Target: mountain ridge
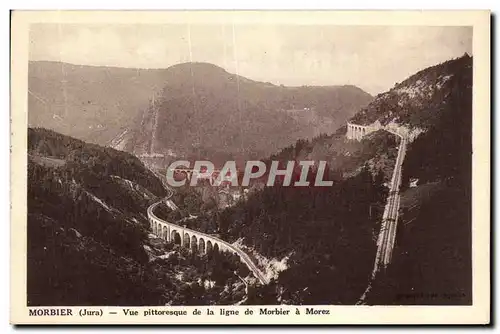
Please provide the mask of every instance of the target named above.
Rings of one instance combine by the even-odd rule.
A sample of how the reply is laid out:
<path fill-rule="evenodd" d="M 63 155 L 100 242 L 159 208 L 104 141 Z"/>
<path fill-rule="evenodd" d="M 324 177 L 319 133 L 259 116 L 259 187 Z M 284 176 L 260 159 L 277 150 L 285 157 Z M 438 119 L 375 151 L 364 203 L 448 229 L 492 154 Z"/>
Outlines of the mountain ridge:
<path fill-rule="evenodd" d="M 231 73 L 223 67 L 209 62 L 184 62 L 171 65 L 167 67 L 156 67 L 152 68 L 138 67 L 128 67 L 108 65 L 86 64 L 78 64 L 64 61 L 48 60 L 28 60 L 29 65 L 41 64 L 56 65 L 63 65 L 71 67 L 78 67 L 82 68 L 84 67 L 100 69 L 132 70 L 135 71 L 164 71 L 178 67 L 186 66 L 190 64 L 197 65 L 205 65 L 213 67 L 223 71 L 224 72 L 231 74 Z M 252 79 L 242 75 L 238 75 L 243 79 L 254 82 L 277 87 L 282 86 L 288 88 L 311 87 L 346 87 L 355 88 L 373 96 L 372 94 L 353 84 L 338 84 L 316 85 L 284 85 L 284 84 L 261 81 Z"/>
<path fill-rule="evenodd" d="M 140 155 L 158 153 L 166 155 L 169 150 L 173 150 L 182 156 L 195 155 L 199 158 L 213 158 L 220 155 L 221 160 L 258 158 L 269 154 L 301 138 L 310 138 L 323 132 L 331 133 L 356 111 L 371 100 L 371 95 L 353 86 L 286 87 L 255 81 L 230 73 L 219 67 L 202 63 L 193 64 L 186 63 L 173 66 L 167 70 L 174 74 L 175 80 L 167 81 L 161 93 L 136 121 L 136 126 L 124 144 L 125 150 Z"/>
<path fill-rule="evenodd" d="M 408 77 L 385 92 L 379 94 L 364 108 L 350 118 L 350 122 L 361 125 L 369 125 L 377 121 L 384 125 L 392 122 L 411 129 L 418 129 L 425 131 L 439 122 L 439 117 L 448 106 L 447 102 L 451 100 L 450 94 L 460 89 L 463 79 L 468 81 L 468 85 L 472 85 L 472 66 L 473 58 L 466 53 L 461 57 L 455 58 L 423 69 Z"/>
<path fill-rule="evenodd" d="M 371 101 L 372 96 L 357 87 L 351 85 L 286 87 L 257 81 L 230 73 L 221 67 L 208 63 L 181 63 L 162 69 L 136 69 L 116 67 L 79 65 L 50 61 L 31 61 L 29 65 L 28 120 L 30 126 L 48 128 L 89 142 L 116 147 L 139 155 L 156 151 L 149 146 L 154 145 L 163 152 L 176 148 L 168 142 L 169 124 L 174 123 L 173 130 L 178 128 L 177 121 L 187 113 L 191 119 L 191 134 L 198 133 L 212 135 L 229 124 L 240 129 L 224 140 L 217 140 L 224 145 L 230 145 L 243 132 L 252 130 L 253 139 L 266 139 L 258 145 L 256 155 L 270 142 L 277 142 L 276 149 L 303 136 L 310 137 L 319 134 L 314 132 L 316 127 L 322 127 L 321 131 L 333 130 L 362 106 Z M 189 153 L 193 153 L 191 142 L 197 147 L 199 138 L 185 138 L 181 132 L 174 142 Z M 160 125 L 156 144 L 148 143 L 153 135 L 152 124 L 157 121 Z M 316 110 L 308 114 L 287 111 L 303 110 L 316 103 Z M 285 125 L 289 126 L 276 139 L 272 130 Z M 226 117 L 230 122 L 218 122 L 209 118 L 209 114 L 219 117 Z M 154 121 L 154 110 L 160 111 L 160 118 Z M 243 148 L 252 151 L 253 147 Z M 167 127 L 164 132 L 160 127 Z"/>

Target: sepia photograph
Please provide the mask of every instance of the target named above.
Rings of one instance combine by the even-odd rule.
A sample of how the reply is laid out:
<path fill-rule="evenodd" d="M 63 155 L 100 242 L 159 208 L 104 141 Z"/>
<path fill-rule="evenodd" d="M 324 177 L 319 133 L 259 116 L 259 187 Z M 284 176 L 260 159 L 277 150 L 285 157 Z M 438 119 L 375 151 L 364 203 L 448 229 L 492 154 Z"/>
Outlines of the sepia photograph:
<path fill-rule="evenodd" d="M 93 314 L 92 307 L 160 307 L 164 315 L 182 306 L 205 306 L 225 306 L 214 311 L 223 316 L 232 316 L 236 306 L 267 306 L 256 312 L 262 315 L 282 315 L 282 306 L 306 306 L 305 314 L 329 314 L 325 306 L 474 306 L 473 197 L 474 193 L 473 122 L 490 111 L 474 109 L 476 78 L 476 32 L 472 24 L 353 24 L 308 20 L 303 24 L 280 20 L 236 20 L 226 11 L 227 20 L 182 20 L 181 12 L 176 20 L 101 20 L 73 20 L 29 22 L 25 36 L 27 54 L 22 66 L 26 71 L 24 138 L 25 148 L 16 151 L 26 159 L 19 172 L 26 177 L 24 229 L 17 232 L 25 235 L 25 306 L 32 317 L 50 315 L 50 307 L 80 307 L 80 317 Z M 488 12 L 480 17 L 489 25 Z"/>

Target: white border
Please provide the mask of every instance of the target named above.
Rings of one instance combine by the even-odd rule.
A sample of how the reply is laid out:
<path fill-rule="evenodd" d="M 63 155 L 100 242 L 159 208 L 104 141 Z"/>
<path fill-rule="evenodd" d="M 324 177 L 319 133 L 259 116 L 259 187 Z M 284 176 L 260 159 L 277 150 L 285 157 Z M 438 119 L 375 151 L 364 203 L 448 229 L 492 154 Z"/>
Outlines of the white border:
<path fill-rule="evenodd" d="M 485 131 L 485 125 L 486 125 L 486 128 L 490 128 L 487 124 L 479 124 L 476 123 L 474 127 L 475 131 L 476 134 L 477 132 L 476 131 L 481 129 L 481 131 Z M 487 146 L 483 146 L 483 150 L 489 147 L 489 138 L 485 138 L 487 139 L 482 142 L 482 145 L 486 145 Z M 489 202 L 488 194 L 484 194 L 483 198 L 482 198 L 480 203 L 486 203 L 483 201 Z M 484 240 L 478 240 L 482 243 L 483 242 L 489 243 L 489 237 L 487 238 L 482 239 Z M 488 94 L 487 90 L 482 91 L 484 92 L 479 92 L 479 94 L 483 93 L 483 97 Z M 484 156 L 480 158 L 484 158 L 488 161 L 489 160 L 489 156 L 488 156 Z M 475 61 L 477 58 L 477 54 L 475 49 L 474 53 L 475 57 Z M 142 2 L 141 2 L 142 5 L 143 3 L 146 9 L 148 5 Z M 476 125 L 481 125 L 478 129 Z M 128 2 L 126 1 L 121 4 L 125 4 Z M 91 2 L 86 2 L 87 5 Z M 476 5 L 479 2 L 475 2 Z M 356 8 L 352 6 L 351 6 L 351 8 Z M 475 76 L 475 82 L 477 78 Z M 84 7 L 79 7 L 82 8 L 86 8 Z M 4 201 L 4 203 L 6 202 L 8 201 Z M 481 159 L 481 160 L 486 161 L 482 159 Z M 248 7 L 249 6 L 245 7 L 248 8 Z M 488 154 L 489 155 L 489 151 Z"/>

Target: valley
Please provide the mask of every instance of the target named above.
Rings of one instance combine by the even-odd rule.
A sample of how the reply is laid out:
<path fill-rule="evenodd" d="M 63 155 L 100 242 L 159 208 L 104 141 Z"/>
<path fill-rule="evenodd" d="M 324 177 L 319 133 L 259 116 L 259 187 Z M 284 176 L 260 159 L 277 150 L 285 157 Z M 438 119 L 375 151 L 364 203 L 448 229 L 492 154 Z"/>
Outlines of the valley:
<path fill-rule="evenodd" d="M 124 305 L 280 305 L 322 305 L 397 304 L 412 291 L 435 285 L 446 296 L 461 296 L 459 301 L 444 297 L 424 301 L 431 304 L 468 303 L 471 299 L 470 211 L 472 86 L 472 57 L 464 55 L 418 72 L 375 98 L 353 86 L 309 87 L 283 87 L 239 77 L 213 65 L 203 63 L 179 64 L 158 72 L 117 72 L 130 77 L 131 89 L 145 92 L 134 102 L 131 93 L 108 98 L 129 100 L 130 113 L 98 102 L 91 113 L 72 112 L 63 125 L 38 104 L 50 99 L 34 89 L 29 121 L 33 126 L 28 133 L 28 268 L 41 274 L 28 282 L 29 305 L 94 305 L 98 303 Z M 305 178 L 311 186 L 291 187 L 280 178 L 269 186 L 266 172 L 247 183 L 214 187 L 205 181 L 172 189 L 165 181 L 166 169 L 175 160 L 210 160 L 217 169 L 230 159 L 240 166 L 255 158 L 269 171 L 273 161 L 294 164 L 292 180 L 300 180 L 300 161 L 322 161 L 324 169 L 311 169 Z M 78 105 L 87 95 L 67 90 Z M 41 127 L 67 133 L 67 126 L 76 128 L 73 138 Z M 318 178 L 329 181 L 329 187 L 312 186 Z M 112 79 L 99 78 L 101 84 L 119 85 Z M 85 68 L 68 67 L 64 71 L 91 71 Z M 99 292 L 88 289 L 102 281 Z M 447 274 L 436 270 L 442 266 L 454 274 Z M 436 184 L 435 192 L 424 190 Z M 44 68 L 34 71 L 36 79 Z M 112 121 L 114 113 L 123 115 Z"/>

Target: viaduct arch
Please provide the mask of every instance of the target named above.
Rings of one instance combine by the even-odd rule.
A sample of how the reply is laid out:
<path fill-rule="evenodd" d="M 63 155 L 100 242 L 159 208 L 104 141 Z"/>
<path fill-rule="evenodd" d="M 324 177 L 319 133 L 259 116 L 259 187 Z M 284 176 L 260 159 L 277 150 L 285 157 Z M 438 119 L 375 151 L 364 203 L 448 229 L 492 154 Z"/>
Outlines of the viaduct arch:
<path fill-rule="evenodd" d="M 407 128 L 400 126 L 391 123 L 387 125 L 383 125 L 378 121 L 377 121 L 369 125 L 360 125 L 348 122 L 346 135 L 347 139 L 357 140 L 359 141 L 365 136 L 370 133 L 380 130 L 385 130 L 398 136 L 401 138 L 409 139 L 413 138 L 410 132 Z M 418 135 L 418 132 L 412 135 Z"/>
<path fill-rule="evenodd" d="M 160 201 L 151 205 L 147 210 L 147 214 L 152 233 L 168 242 L 178 243 L 182 246 L 198 252 L 201 254 L 206 254 L 212 251 L 217 252 L 230 252 L 238 256 L 243 263 L 245 263 L 259 281 L 263 284 L 270 283 L 245 252 L 223 240 L 213 236 L 171 223 L 157 217 L 154 213 L 155 208 L 164 201 Z"/>
<path fill-rule="evenodd" d="M 357 140 L 361 140 L 364 136 L 372 132 L 379 130 L 381 126 L 374 125 L 368 126 L 359 125 L 352 123 L 347 122 L 347 130 L 346 137 L 349 139 Z"/>

